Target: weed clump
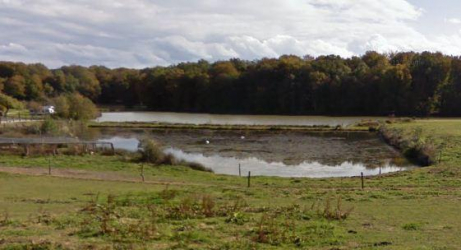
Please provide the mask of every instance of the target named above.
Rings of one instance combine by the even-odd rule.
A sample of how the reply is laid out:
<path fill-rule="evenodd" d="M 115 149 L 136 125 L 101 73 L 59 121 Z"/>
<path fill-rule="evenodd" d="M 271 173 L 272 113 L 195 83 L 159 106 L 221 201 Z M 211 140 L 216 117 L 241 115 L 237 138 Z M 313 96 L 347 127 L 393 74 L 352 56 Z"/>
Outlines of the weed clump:
<path fill-rule="evenodd" d="M 337 245 L 341 243 L 341 235 L 338 231 L 335 221 L 341 221 L 347 219 L 353 209 L 343 209 L 341 199 L 338 197 L 336 206 L 332 206 L 331 199 L 327 199 L 323 207 L 319 201 L 315 203 L 309 208 L 302 208 L 298 205 L 294 205 L 287 207 L 282 207 L 270 210 L 264 213 L 256 227 L 251 230 L 252 238 L 254 242 L 277 246 L 289 244 L 299 247 L 308 246 L 310 242 L 322 242 L 327 245 Z M 309 225 L 304 229 L 308 231 L 301 230 L 299 224 L 303 221 Z"/>
<path fill-rule="evenodd" d="M 180 164 L 178 165 L 183 165 L 190 168 L 194 170 L 205 172 L 213 172 L 212 170 L 206 167 L 199 163 L 193 162 L 182 161 L 178 163 Z"/>
<path fill-rule="evenodd" d="M 156 141 L 152 139 L 145 139 L 140 142 L 139 148 L 141 149 L 139 151 L 141 156 L 140 159 L 141 162 L 145 162 L 157 165 L 166 165 L 170 166 L 175 165 L 180 165 L 188 167 L 194 170 L 206 172 L 213 172 L 211 169 L 207 168 L 200 163 L 184 161 L 176 159 L 174 155 L 169 154 L 165 154 L 160 144 Z"/>
<path fill-rule="evenodd" d="M 107 242 L 119 244 L 123 246 L 148 244 L 168 240 L 177 245 L 170 245 L 171 247 L 190 248 L 196 249 L 200 245 L 211 241 L 215 230 L 221 230 L 228 227 L 232 229 L 238 242 L 245 242 L 263 250 L 269 246 L 288 248 L 305 248 L 323 246 L 337 246 L 342 244 L 345 231 L 340 226 L 339 220 L 345 220 L 351 212 L 344 212 L 340 200 L 333 208 L 331 201 L 318 202 L 316 206 L 304 207 L 296 204 L 284 207 L 251 207 L 239 196 L 226 198 L 207 194 L 196 194 L 185 191 L 171 189 L 167 186 L 162 190 L 156 192 L 140 193 L 128 193 L 122 196 L 109 195 L 104 199 L 99 199 L 99 195 L 95 195 L 80 211 L 75 217 L 68 217 L 57 220 L 53 219 L 53 224 L 63 230 L 72 229 L 72 235 L 76 235 L 85 240 L 102 239 Z"/>
<path fill-rule="evenodd" d="M 2 213 L 2 218 L 0 220 L 0 227 L 6 226 L 11 224 L 12 223 L 11 221 L 9 212 L 5 210 L 3 214 Z"/>
<path fill-rule="evenodd" d="M 333 208 L 331 203 L 331 199 L 327 199 L 325 203 L 325 206 L 323 210 L 318 210 L 318 215 L 328 220 L 337 220 L 339 221 L 347 219 L 352 212 L 354 208 L 344 209 L 342 206 L 342 200 L 340 196 L 337 200 L 336 206 Z"/>
<path fill-rule="evenodd" d="M 244 213 L 240 212 L 234 212 L 227 218 L 226 218 L 225 222 L 228 223 L 240 225 L 246 224 L 244 223 L 248 221 L 248 220 L 247 216 Z"/>
<path fill-rule="evenodd" d="M 139 146 L 141 155 L 141 161 L 155 164 L 159 164 L 163 162 L 165 157 L 165 155 L 161 148 L 160 144 L 156 141 L 151 139 L 145 139 L 141 141 Z"/>
<path fill-rule="evenodd" d="M 420 229 L 420 225 L 416 223 L 410 223 L 403 225 L 402 228 L 407 231 L 416 231 Z"/>

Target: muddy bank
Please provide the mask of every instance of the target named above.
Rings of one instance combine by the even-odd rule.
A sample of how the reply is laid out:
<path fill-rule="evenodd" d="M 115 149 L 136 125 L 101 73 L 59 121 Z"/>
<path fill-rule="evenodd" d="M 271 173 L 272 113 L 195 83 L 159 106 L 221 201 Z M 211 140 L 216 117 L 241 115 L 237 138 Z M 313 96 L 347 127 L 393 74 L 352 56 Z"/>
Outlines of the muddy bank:
<path fill-rule="evenodd" d="M 397 129 L 393 129 L 386 126 L 382 126 L 379 130 L 379 134 L 382 139 L 388 144 L 400 151 L 405 157 L 415 164 L 422 166 L 431 166 L 437 162 L 437 157 L 438 153 L 435 147 L 432 143 L 425 141 L 421 140 L 420 136 L 417 132 L 409 134 L 406 134 L 402 131 Z"/>

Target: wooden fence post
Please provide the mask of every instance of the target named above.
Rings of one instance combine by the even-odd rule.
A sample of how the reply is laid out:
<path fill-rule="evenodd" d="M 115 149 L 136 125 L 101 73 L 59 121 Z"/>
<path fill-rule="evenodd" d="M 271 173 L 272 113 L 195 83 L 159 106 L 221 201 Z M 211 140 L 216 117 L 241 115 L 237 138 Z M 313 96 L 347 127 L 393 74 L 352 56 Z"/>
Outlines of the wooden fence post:
<path fill-rule="evenodd" d="M 365 173 L 361 172 L 361 183 L 362 191 L 364 188 L 364 174 Z"/>
<path fill-rule="evenodd" d="M 142 162 L 141 167 L 141 174 L 142 182 L 145 182 L 144 169 L 144 165 Z"/>
<path fill-rule="evenodd" d="M 239 162 L 239 175 L 241 178 L 241 164 Z"/>
<path fill-rule="evenodd" d="M 249 171 L 248 174 L 248 188 L 250 188 L 251 184 L 251 171 Z"/>
<path fill-rule="evenodd" d="M 49 162 L 48 167 L 48 175 L 52 176 L 51 175 L 51 158 L 49 158 L 49 160 L 48 164 Z"/>

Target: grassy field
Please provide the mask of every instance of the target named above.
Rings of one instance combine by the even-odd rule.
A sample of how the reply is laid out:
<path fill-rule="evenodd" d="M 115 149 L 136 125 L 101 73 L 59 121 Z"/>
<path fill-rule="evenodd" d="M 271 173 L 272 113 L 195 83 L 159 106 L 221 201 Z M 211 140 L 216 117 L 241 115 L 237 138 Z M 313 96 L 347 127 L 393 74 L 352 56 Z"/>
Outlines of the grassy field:
<path fill-rule="evenodd" d="M 420 120 L 415 123 L 400 123 L 394 124 L 389 128 L 395 131 L 404 138 L 412 138 L 411 140 L 421 143 L 425 143 L 432 144 L 435 149 L 437 161 L 448 163 L 451 165 L 457 165 L 461 164 L 461 121 L 457 119 L 429 119 L 427 120 Z"/>
<path fill-rule="evenodd" d="M 140 171 L 141 165 L 127 160 L 125 156 L 56 156 L 51 159 L 52 173 L 62 173 L 58 176 L 45 176 L 49 163 L 49 157 L 33 157 L 27 158 L 11 155 L 0 155 L 0 165 L 5 169 L 16 169 L 17 173 L 0 173 L 0 248 L 7 249 L 461 249 L 461 172 L 458 165 L 461 161 L 461 120 L 424 120 L 415 122 L 390 124 L 389 128 L 405 138 L 417 137 L 424 142 L 430 142 L 442 151 L 441 162 L 435 166 L 417 169 L 408 172 L 365 178 L 365 190 L 361 190 L 360 178 L 308 179 L 253 177 L 249 188 L 245 177 L 222 176 L 192 170 L 185 167 L 145 166 L 145 183 L 141 182 Z M 30 176 L 41 169 L 44 175 Z"/>

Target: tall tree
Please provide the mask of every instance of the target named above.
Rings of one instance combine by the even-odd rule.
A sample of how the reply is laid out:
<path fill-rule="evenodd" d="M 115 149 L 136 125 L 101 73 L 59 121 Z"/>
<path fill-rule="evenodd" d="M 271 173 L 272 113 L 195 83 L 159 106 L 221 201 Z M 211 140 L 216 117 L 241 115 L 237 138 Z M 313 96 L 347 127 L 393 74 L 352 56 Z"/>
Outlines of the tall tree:
<path fill-rule="evenodd" d="M 14 76 L 10 78 L 5 82 L 4 87 L 4 92 L 9 95 L 15 98 L 21 99 L 25 98 L 26 81 L 24 77 L 20 75 L 14 75 Z"/>
<path fill-rule="evenodd" d="M 14 108 L 19 109 L 23 108 L 23 104 L 21 102 L 14 98 L 9 96 L 2 93 L 0 93 L 0 106 L 3 110 L 3 116 L 6 117 L 7 117 L 9 110 Z"/>

